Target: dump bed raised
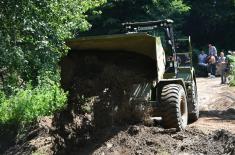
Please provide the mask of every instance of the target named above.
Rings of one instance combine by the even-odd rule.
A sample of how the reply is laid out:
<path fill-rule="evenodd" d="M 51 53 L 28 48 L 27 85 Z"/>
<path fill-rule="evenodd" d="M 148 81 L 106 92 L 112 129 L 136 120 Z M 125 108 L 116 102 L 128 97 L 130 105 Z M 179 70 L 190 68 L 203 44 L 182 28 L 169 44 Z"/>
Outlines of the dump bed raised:
<path fill-rule="evenodd" d="M 75 52 L 87 51 L 104 52 L 116 53 L 127 52 L 135 54 L 138 54 L 146 56 L 156 61 L 157 70 L 158 74 L 158 79 L 161 79 L 165 70 L 165 54 L 159 37 L 155 37 L 151 36 L 146 33 L 133 33 L 129 34 L 107 35 L 100 36 L 84 37 L 67 41 L 67 45 Z"/>

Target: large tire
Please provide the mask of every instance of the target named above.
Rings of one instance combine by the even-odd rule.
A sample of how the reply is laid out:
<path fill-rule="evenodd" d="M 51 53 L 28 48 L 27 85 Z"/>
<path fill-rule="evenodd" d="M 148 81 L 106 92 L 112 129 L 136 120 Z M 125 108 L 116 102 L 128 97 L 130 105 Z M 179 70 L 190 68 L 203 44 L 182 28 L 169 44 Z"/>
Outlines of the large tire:
<path fill-rule="evenodd" d="M 161 94 L 160 106 L 162 110 L 161 109 L 163 127 L 168 129 L 169 128 L 175 128 L 178 130 L 182 130 L 187 126 L 188 120 L 188 112 L 186 96 L 185 91 L 181 85 L 177 84 L 168 84 L 163 87 Z"/>
<path fill-rule="evenodd" d="M 198 98 L 197 89 L 196 82 L 193 80 L 191 88 L 188 91 L 188 108 L 189 118 L 189 122 L 192 123 L 198 120 L 199 116 L 199 109 Z"/>

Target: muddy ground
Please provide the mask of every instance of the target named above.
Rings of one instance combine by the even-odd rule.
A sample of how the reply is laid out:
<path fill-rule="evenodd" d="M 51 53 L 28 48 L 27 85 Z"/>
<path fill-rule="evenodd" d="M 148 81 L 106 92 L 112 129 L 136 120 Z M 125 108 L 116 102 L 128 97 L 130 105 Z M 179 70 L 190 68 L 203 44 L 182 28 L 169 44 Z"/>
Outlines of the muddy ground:
<path fill-rule="evenodd" d="M 221 85 L 219 78 L 212 79 L 202 78 L 197 78 L 198 86 L 200 109 L 200 117 L 198 121 L 188 126 L 185 131 L 178 132 L 178 133 L 173 130 L 163 130 L 160 126 L 150 127 L 139 125 L 129 126 L 121 128 L 112 128 L 103 132 L 102 135 L 93 140 L 93 142 L 74 152 L 74 154 L 78 153 L 83 154 L 105 155 L 107 154 L 116 155 L 129 154 L 138 155 L 167 154 L 207 154 L 211 155 L 218 154 L 228 154 L 235 155 L 235 88 L 230 88 L 226 85 Z"/>
<path fill-rule="evenodd" d="M 87 155 L 91 154 L 96 155 L 151 155 L 158 154 L 162 155 L 173 154 L 206 154 L 211 155 L 218 154 L 235 155 L 235 88 L 230 88 L 226 85 L 220 85 L 220 79 L 218 78 L 213 79 L 203 78 L 198 78 L 197 80 L 200 108 L 200 117 L 198 121 L 190 125 L 183 131 L 177 132 L 173 129 L 166 130 L 161 127 L 158 121 L 154 126 L 147 126 L 142 123 L 129 125 L 128 124 L 120 126 L 114 125 L 112 127 L 102 128 L 98 130 L 88 129 L 89 125 L 89 115 L 82 115 L 71 118 L 73 120 L 66 124 L 64 128 L 63 133 L 59 133 L 54 124 L 53 126 L 53 119 L 49 117 L 44 118 L 39 121 L 36 126 L 31 127 L 27 133 L 12 147 L 5 152 L 5 154 L 44 154 L 48 155 L 55 154 L 76 154 Z M 64 131 L 70 132 L 67 135 Z M 83 126 L 81 124 L 85 125 L 87 121 L 87 125 Z"/>

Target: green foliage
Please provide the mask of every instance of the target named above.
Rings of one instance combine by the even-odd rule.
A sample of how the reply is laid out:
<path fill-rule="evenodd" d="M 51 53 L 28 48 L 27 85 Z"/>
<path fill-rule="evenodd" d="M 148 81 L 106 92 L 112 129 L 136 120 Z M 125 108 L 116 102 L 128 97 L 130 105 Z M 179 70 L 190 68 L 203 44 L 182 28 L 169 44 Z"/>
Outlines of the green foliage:
<path fill-rule="evenodd" d="M 19 123 L 24 122 L 29 122 L 40 116 L 50 115 L 55 111 L 65 106 L 66 95 L 58 84 L 60 79 L 58 63 L 59 63 L 61 57 L 67 53 L 68 48 L 65 44 L 66 39 L 74 37 L 77 30 L 83 31 L 87 30 L 92 26 L 86 21 L 87 17 L 86 12 L 105 3 L 106 0 L 26 0 L 12 0 L 10 1 L 4 0 L 0 2 L 0 72 L 1 76 L 0 81 L 0 124 L 3 123 L 15 122 Z"/>
<path fill-rule="evenodd" d="M 194 42 L 196 46 L 201 47 L 202 47 L 206 45 L 207 47 L 208 43 L 212 43 L 216 45 L 218 49 L 226 49 L 228 50 L 235 49 L 235 44 L 233 43 L 235 38 L 235 9 L 234 0 L 221 0 L 223 1 L 215 0 L 185 0 L 191 7 L 192 8 L 190 12 L 188 17 L 185 19 L 186 23 L 184 27 L 184 32 L 191 35 Z"/>
<path fill-rule="evenodd" d="M 0 124 L 9 123 L 9 122 L 20 123 L 27 123 L 32 121 L 41 116 L 51 115 L 52 114 L 57 110 L 62 108 L 65 107 L 65 103 L 67 99 L 66 95 L 60 87 L 59 85 L 51 81 L 51 83 L 49 84 L 43 84 L 34 88 L 30 85 L 26 85 L 28 86 L 24 89 L 18 89 L 16 94 L 12 96 L 8 97 L 6 97 L 4 93 L 0 91 Z"/>
<path fill-rule="evenodd" d="M 122 28 L 121 23 L 125 22 L 142 21 L 153 20 L 157 20 L 167 18 L 173 18 L 176 22 L 178 26 L 182 25 L 183 14 L 189 11 L 189 7 L 183 3 L 183 0 L 127 0 L 109 0 L 106 4 L 101 7 L 102 13 L 101 15 L 93 15 L 89 16 L 89 20 L 92 25 L 92 29 L 88 34 L 94 35 L 95 34 L 109 34 L 120 33 Z"/>
<path fill-rule="evenodd" d="M 235 56 L 231 55 L 230 55 L 228 56 L 227 56 L 230 66 L 230 71 L 229 75 L 230 73 L 229 77 L 230 81 L 229 82 L 230 86 L 235 86 Z"/>
<path fill-rule="evenodd" d="M 58 73 L 58 69 L 57 65 L 61 57 L 66 54 L 67 48 L 64 42 L 67 38 L 72 38 L 74 35 L 77 29 L 84 31 L 90 28 L 90 24 L 86 20 L 86 13 L 88 10 L 99 6 L 105 2 L 105 0 L 62 0 L 16 0 L 10 1 L 4 0 L 0 2 L 0 71 L 5 69 L 5 91 L 10 91 L 9 94 L 11 94 L 12 87 L 25 85 L 30 80 L 35 87 L 37 84 L 37 78 L 42 75 L 40 74 L 48 71 L 54 74 Z M 54 79 L 58 81 L 60 79 Z"/>
<path fill-rule="evenodd" d="M 230 81 L 229 85 L 231 86 L 235 86 L 235 80 L 234 79 Z M 233 78 L 234 78 L 234 77 L 233 76 Z"/>

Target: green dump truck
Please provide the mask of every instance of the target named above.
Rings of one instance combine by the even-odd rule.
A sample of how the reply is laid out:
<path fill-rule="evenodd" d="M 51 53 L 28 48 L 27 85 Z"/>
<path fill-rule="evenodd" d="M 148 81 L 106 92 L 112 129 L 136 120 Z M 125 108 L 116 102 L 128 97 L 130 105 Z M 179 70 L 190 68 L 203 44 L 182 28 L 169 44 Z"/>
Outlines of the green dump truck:
<path fill-rule="evenodd" d="M 72 49 L 69 53 L 61 62 L 62 85 L 66 90 L 83 89 L 83 93 L 86 97 L 99 95 L 97 92 L 106 93 L 110 91 L 118 90 L 119 94 L 128 94 L 128 99 L 125 99 L 125 104 L 138 104 L 151 106 L 153 110 L 150 117 L 162 117 L 163 128 L 174 128 L 181 130 L 187 126 L 188 122 L 192 122 L 197 120 L 199 116 L 199 112 L 197 98 L 197 88 L 195 74 L 192 64 L 192 51 L 190 38 L 179 40 L 174 39 L 173 28 L 174 21 L 167 19 L 165 20 L 143 22 L 125 23 L 123 25 L 125 33 L 116 35 L 92 36 L 69 40 L 66 44 Z M 116 102 L 123 102 L 123 97 L 116 96 Z M 111 110 L 116 110 L 115 105 Z M 84 83 L 87 85 L 82 88 Z M 93 91 L 87 92 L 88 89 Z M 80 80 L 76 80 L 78 76 Z"/>

